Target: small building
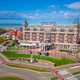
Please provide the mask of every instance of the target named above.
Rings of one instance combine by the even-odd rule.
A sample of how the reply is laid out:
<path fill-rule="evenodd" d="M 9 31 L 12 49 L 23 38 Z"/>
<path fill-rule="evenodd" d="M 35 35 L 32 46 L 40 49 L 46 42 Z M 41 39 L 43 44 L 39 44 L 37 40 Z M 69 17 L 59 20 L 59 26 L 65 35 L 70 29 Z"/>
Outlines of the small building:
<path fill-rule="evenodd" d="M 23 33 L 17 30 L 12 30 L 12 31 L 8 33 L 8 37 L 14 39 L 12 40 L 16 39 L 20 39 L 18 40 L 22 39 L 23 35 L 21 34 Z"/>

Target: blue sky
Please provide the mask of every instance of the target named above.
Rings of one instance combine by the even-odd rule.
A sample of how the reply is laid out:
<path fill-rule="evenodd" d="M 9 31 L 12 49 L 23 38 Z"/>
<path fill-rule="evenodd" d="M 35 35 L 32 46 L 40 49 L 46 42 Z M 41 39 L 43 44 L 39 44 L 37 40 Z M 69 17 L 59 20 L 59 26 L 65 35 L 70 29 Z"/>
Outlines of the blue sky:
<path fill-rule="evenodd" d="M 28 23 L 34 23 L 49 22 L 64 23 L 71 23 L 76 19 L 78 19 L 80 22 L 80 0 L 0 0 L 0 23 L 22 23 L 24 19 L 26 19 Z"/>

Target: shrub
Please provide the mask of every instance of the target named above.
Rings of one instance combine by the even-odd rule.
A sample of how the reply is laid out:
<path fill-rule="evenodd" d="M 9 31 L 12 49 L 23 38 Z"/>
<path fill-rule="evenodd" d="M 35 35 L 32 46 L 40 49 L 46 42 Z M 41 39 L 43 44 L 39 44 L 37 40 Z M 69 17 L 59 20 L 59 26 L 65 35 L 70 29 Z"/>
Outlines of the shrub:
<path fill-rule="evenodd" d="M 29 58 L 27 61 L 30 62 Z"/>
<path fill-rule="evenodd" d="M 38 63 L 38 61 L 36 59 L 34 62 Z"/>

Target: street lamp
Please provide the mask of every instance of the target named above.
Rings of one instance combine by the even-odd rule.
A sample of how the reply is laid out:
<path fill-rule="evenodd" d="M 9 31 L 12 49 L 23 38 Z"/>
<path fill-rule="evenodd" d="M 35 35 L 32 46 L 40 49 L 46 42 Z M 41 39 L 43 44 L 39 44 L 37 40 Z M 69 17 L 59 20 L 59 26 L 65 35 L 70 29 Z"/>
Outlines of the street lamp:
<path fill-rule="evenodd" d="M 33 56 L 31 53 L 31 64 L 33 62 L 32 58 Z"/>

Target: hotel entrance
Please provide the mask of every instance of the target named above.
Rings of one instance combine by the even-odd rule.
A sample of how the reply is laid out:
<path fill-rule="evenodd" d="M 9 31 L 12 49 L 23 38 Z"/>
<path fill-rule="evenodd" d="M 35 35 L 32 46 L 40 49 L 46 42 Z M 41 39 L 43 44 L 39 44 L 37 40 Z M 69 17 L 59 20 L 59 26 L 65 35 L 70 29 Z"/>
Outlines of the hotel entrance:
<path fill-rule="evenodd" d="M 48 43 L 43 47 L 43 51 L 47 51 L 53 49 L 54 49 L 54 43 Z"/>

